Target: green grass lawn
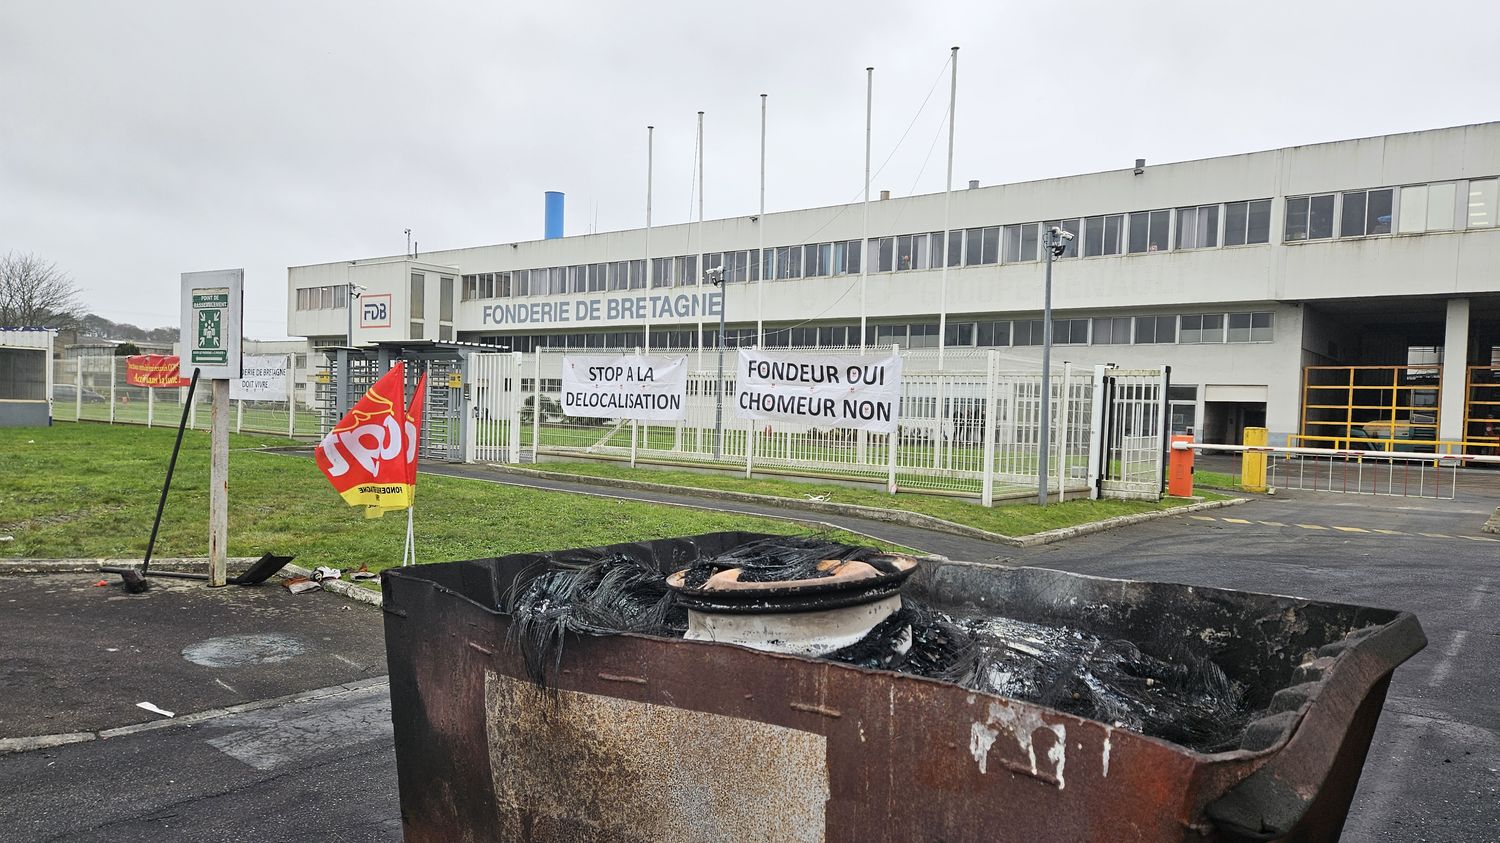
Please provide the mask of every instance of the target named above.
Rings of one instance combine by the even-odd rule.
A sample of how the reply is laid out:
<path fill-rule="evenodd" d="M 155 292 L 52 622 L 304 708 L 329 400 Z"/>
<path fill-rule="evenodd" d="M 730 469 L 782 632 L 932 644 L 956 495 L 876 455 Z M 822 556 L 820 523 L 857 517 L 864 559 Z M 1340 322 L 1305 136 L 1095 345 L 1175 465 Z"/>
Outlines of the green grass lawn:
<path fill-rule="evenodd" d="M 0 428 L 0 453 L 6 454 L 0 490 L 0 534 L 15 538 L 0 544 L 0 556 L 27 557 L 139 558 L 144 554 L 175 430 L 61 422 L 50 428 Z M 590 546 L 723 530 L 792 533 L 806 528 L 776 520 L 527 489 L 423 474 L 418 484 L 415 527 L 419 561 L 436 562 L 551 549 Z M 405 531 L 404 512 L 373 520 L 343 503 L 310 458 L 261 452 L 257 448 L 286 444 L 284 438 L 231 435 L 229 555 L 254 557 L 266 552 L 297 555 L 297 565 L 350 568 L 366 562 L 374 571 L 399 562 Z M 185 436 L 155 552 L 158 557 L 207 555 L 208 435 L 190 430 Z M 863 544 L 870 540 L 837 533 L 834 537 Z"/>
<path fill-rule="evenodd" d="M 529 467 L 571 474 L 645 481 L 680 487 L 732 491 L 796 499 L 809 495 L 829 495 L 832 502 L 910 511 L 1009 536 L 1018 536 L 1095 521 L 1115 516 L 1168 509 L 1192 502 L 1184 499 L 1168 498 L 1158 502 L 1118 500 L 1071 500 L 1041 508 L 1032 503 L 1013 503 L 986 508 L 973 500 L 901 492 L 894 496 L 877 490 L 833 484 L 808 483 L 768 478 L 746 479 L 740 476 L 651 468 L 631 468 L 616 462 L 551 462 Z M 1204 493 L 1206 499 L 1224 499 L 1223 495 Z"/>
<path fill-rule="evenodd" d="M 1238 489 L 1240 485 L 1240 475 L 1228 473 L 1194 470 L 1194 485 L 1203 487 L 1229 489 Z"/>

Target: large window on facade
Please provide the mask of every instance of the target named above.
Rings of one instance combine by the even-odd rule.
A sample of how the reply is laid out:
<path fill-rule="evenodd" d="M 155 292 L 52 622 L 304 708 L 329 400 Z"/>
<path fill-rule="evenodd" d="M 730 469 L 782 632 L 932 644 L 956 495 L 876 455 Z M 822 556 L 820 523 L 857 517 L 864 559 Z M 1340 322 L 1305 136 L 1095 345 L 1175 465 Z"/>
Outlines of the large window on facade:
<path fill-rule="evenodd" d="M 699 284 L 700 278 L 698 271 L 698 260 L 696 255 L 678 256 L 676 260 L 677 268 L 677 286 L 695 286 Z M 800 247 L 798 247 L 798 253 L 800 258 Z"/>
<path fill-rule="evenodd" d="M 1128 317 L 1101 317 L 1093 320 L 1092 343 L 1096 345 L 1105 344 L 1130 344 L 1132 340 L 1132 319 Z"/>
<path fill-rule="evenodd" d="M 1088 344 L 1090 319 L 1053 319 L 1053 343 L 1057 345 L 1076 344 Z"/>
<path fill-rule="evenodd" d="M 877 272 L 889 272 L 894 270 L 895 262 L 895 237 L 885 237 L 870 240 L 870 248 L 872 269 Z"/>
<path fill-rule="evenodd" d="M 900 270 L 918 270 L 927 268 L 928 235 L 924 233 L 915 235 L 904 235 L 896 238 L 896 267 Z"/>
<path fill-rule="evenodd" d="M 1256 312 L 1252 313 L 1231 313 L 1228 317 L 1228 342 L 1234 343 L 1253 342 L 1269 342 L 1273 340 L 1273 314 L 1269 312 Z"/>
<path fill-rule="evenodd" d="M 1037 260 L 1038 235 L 1039 229 L 1037 223 L 1006 225 L 1003 231 L 1003 262 L 1007 263 L 1031 261 Z"/>
<path fill-rule="evenodd" d="M 414 273 L 410 275 L 409 297 L 410 319 L 424 319 L 425 307 L 425 275 L 418 273 Z M 420 333 L 413 333 L 413 337 L 421 337 Z"/>
<path fill-rule="evenodd" d="M 1039 346 L 1043 344 L 1044 338 L 1044 320 L 1014 320 L 1012 331 L 1012 345 L 1017 346 Z"/>
<path fill-rule="evenodd" d="M 454 277 L 441 276 L 440 281 L 440 309 L 439 318 L 443 321 L 452 321 L 454 308 L 453 294 L 454 290 Z"/>
<path fill-rule="evenodd" d="M 1469 182 L 1469 196 L 1467 206 L 1467 227 L 1474 228 L 1494 227 L 1497 223 L 1497 179 L 1486 179 L 1484 180 L 1473 180 Z"/>
<path fill-rule="evenodd" d="M 1177 215 L 1176 249 L 1194 249 L 1218 246 L 1219 205 L 1205 205 L 1203 206 L 1178 208 Z"/>
<path fill-rule="evenodd" d="M 1404 187 L 1401 191 L 1401 209 L 1399 227 L 1400 233 L 1414 233 L 1451 230 L 1455 227 L 1456 183 L 1449 182 L 1435 184 Z"/>
<path fill-rule="evenodd" d="M 1386 189 L 1345 192 L 1342 196 L 1342 210 L 1339 237 L 1350 237 L 1383 234 L 1388 234 L 1392 231 L 1393 189 Z"/>
<path fill-rule="evenodd" d="M 887 346 L 894 344 L 899 344 L 903 347 L 907 347 L 907 324 L 899 325 L 883 325 L 875 326 L 876 336 L 876 345 Z"/>
<path fill-rule="evenodd" d="M 672 286 L 674 277 L 673 272 L 673 258 L 652 258 L 652 273 L 651 286 L 655 288 L 668 287 Z"/>
<path fill-rule="evenodd" d="M 938 346 L 939 335 L 937 323 L 909 324 L 909 348 L 934 348 Z"/>
<path fill-rule="evenodd" d="M 1010 339 L 1012 323 L 1008 320 L 999 320 L 997 321 L 985 321 L 977 323 L 976 330 L 977 345 L 988 347 L 1005 347 L 1010 345 Z"/>
<path fill-rule="evenodd" d="M 965 234 L 966 243 L 965 252 L 965 265 L 972 265 L 993 264 L 999 262 L 1000 252 L 999 244 L 1000 234 L 999 226 L 968 229 Z"/>
<path fill-rule="evenodd" d="M 1286 202 L 1286 215 L 1284 240 L 1290 242 L 1332 238 L 1334 230 L 1335 194 L 1320 195 L 1288 198 Z"/>
<path fill-rule="evenodd" d="M 1134 343 L 1139 344 L 1164 343 L 1176 343 L 1177 316 L 1172 316 L 1139 316 L 1134 318 Z"/>
<path fill-rule="evenodd" d="M 1222 343 L 1224 339 L 1224 314 L 1203 314 L 1201 315 L 1184 315 L 1180 317 L 1180 331 L 1178 341 L 1182 343 Z"/>
<path fill-rule="evenodd" d="M 1225 208 L 1225 221 L 1224 244 L 1230 246 L 1269 243 L 1271 199 L 1226 203 Z"/>
<path fill-rule="evenodd" d="M 1168 250 L 1169 244 L 1171 210 L 1133 212 L 1129 216 L 1128 239 L 1128 251 L 1133 254 L 1154 252 Z"/>
<path fill-rule="evenodd" d="M 1110 215 L 1089 217 L 1084 219 L 1084 257 L 1108 255 L 1116 255 L 1121 253 L 1124 224 L 1124 215 Z"/>
<path fill-rule="evenodd" d="M 960 230 L 950 230 L 948 234 L 947 259 L 947 266 L 956 267 L 962 264 L 964 240 L 964 232 Z M 938 243 L 941 241 L 941 235 L 939 235 Z"/>
<path fill-rule="evenodd" d="M 946 326 L 946 332 L 945 345 L 951 347 L 967 347 L 974 346 L 975 324 L 971 322 L 949 322 Z"/>

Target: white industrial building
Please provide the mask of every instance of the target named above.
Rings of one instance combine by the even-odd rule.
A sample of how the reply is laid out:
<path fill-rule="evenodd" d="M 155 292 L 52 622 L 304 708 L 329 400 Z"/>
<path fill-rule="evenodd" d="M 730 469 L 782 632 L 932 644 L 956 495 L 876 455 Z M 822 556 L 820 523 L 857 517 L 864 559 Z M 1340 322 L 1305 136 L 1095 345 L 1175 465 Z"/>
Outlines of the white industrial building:
<path fill-rule="evenodd" d="M 368 258 L 289 268 L 288 331 L 323 346 L 420 339 L 477 341 L 525 352 L 540 348 L 713 349 L 722 302 L 729 345 L 849 347 L 870 344 L 944 349 L 946 368 L 975 367 L 975 348 L 998 348 L 1008 369 L 1034 369 L 1040 359 L 1043 270 L 1037 242 L 1044 226 L 1056 225 L 1077 235 L 1054 267 L 1054 361 L 1136 367 L 1171 365 L 1172 426 L 1213 442 L 1238 442 L 1243 426 L 1266 425 L 1273 444 L 1360 444 L 1358 440 L 1442 440 L 1448 448 L 1493 453 L 1500 395 L 1494 368 L 1500 337 L 1499 122 L 1172 163 L 869 202 L 867 228 L 861 203 L 428 253 L 419 258 Z M 701 280 L 704 268 L 725 267 L 725 299 Z"/>

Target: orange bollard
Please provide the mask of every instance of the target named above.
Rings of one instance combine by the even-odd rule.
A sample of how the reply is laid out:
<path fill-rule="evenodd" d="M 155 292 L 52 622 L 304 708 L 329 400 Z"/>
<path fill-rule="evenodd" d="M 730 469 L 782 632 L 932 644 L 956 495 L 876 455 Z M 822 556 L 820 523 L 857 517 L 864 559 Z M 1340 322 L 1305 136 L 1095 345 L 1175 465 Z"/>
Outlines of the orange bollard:
<path fill-rule="evenodd" d="M 1171 440 L 1173 447 L 1169 453 L 1168 495 L 1177 497 L 1191 497 L 1193 492 L 1194 451 L 1190 448 L 1180 449 L 1176 447 L 1177 443 L 1191 444 L 1194 438 L 1189 435 L 1172 435 Z"/>

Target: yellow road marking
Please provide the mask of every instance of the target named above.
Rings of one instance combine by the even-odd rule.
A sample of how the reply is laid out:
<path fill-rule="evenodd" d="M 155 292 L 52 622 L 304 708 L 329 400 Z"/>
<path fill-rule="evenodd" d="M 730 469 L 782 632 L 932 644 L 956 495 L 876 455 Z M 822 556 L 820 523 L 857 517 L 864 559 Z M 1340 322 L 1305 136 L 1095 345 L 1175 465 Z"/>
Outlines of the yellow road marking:
<path fill-rule="evenodd" d="M 1466 536 L 1458 536 L 1461 538 L 1473 541 L 1488 542 L 1496 542 L 1500 540 L 1490 538 L 1470 536 L 1464 535 Z"/>
<path fill-rule="evenodd" d="M 1377 528 L 1374 532 L 1384 535 L 1392 535 L 1403 536 L 1408 534 L 1398 531 L 1382 529 Z"/>
<path fill-rule="evenodd" d="M 1306 524 L 1298 524 L 1297 526 L 1301 528 L 1312 530 L 1324 530 L 1328 528 L 1320 525 Z"/>
<path fill-rule="evenodd" d="M 1424 532 L 1418 534 L 1424 537 L 1445 539 L 1452 538 L 1449 536 L 1444 534 L 1428 533 Z"/>
<path fill-rule="evenodd" d="M 1243 524 L 1250 524 L 1251 522 L 1247 520 L 1243 519 L 1225 517 L 1220 519 L 1226 523 Z"/>
<path fill-rule="evenodd" d="M 1343 526 L 1334 526 L 1333 529 L 1344 532 L 1365 533 L 1370 532 L 1364 528 Z"/>
<path fill-rule="evenodd" d="M 1189 515 L 1189 517 L 1195 520 L 1206 521 L 1213 521 L 1218 520 L 1213 517 L 1197 515 Z"/>
<path fill-rule="evenodd" d="M 1261 521 L 1257 523 L 1267 526 L 1280 527 L 1284 527 L 1286 526 L 1283 522 L 1267 521 Z"/>

